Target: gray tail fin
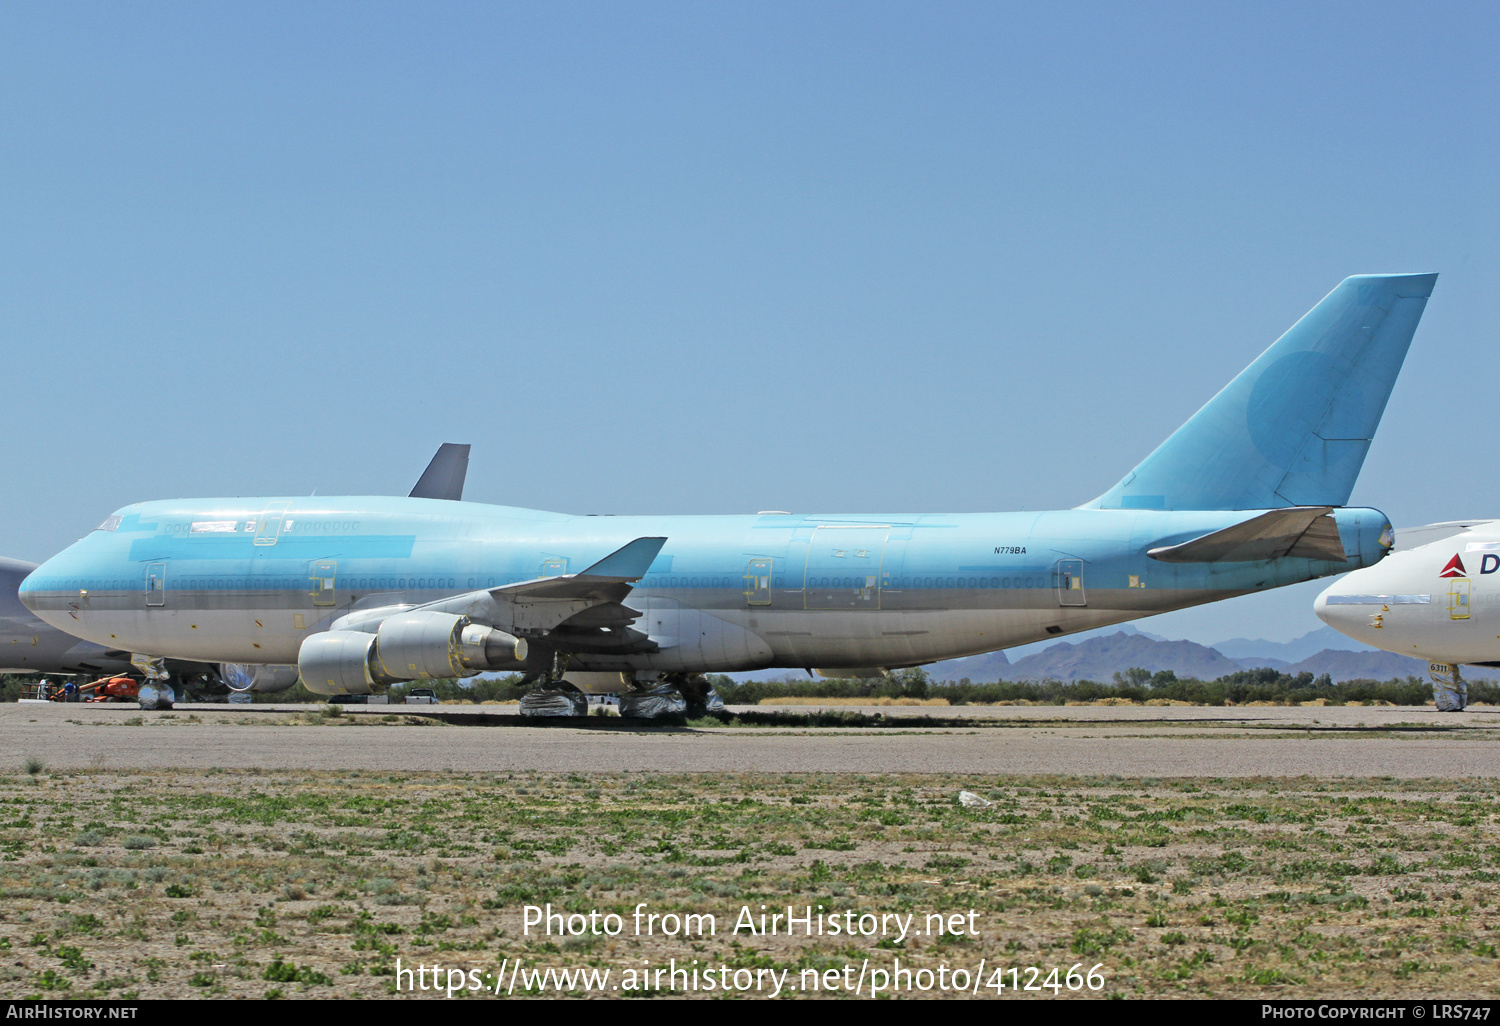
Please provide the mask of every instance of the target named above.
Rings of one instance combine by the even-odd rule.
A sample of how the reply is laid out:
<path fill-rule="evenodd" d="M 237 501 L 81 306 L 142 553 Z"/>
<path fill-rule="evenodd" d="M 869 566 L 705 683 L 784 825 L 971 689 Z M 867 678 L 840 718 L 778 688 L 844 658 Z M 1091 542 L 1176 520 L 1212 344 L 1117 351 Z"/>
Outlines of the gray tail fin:
<path fill-rule="evenodd" d="M 1114 487 L 1085 508 L 1136 508 L 1170 510 L 1234 510 L 1346 504 L 1437 274 L 1360 275 L 1346 279 Z"/>
<path fill-rule="evenodd" d="M 461 500 L 465 481 L 471 444 L 443 443 L 410 493 L 408 497 L 456 500 Z"/>

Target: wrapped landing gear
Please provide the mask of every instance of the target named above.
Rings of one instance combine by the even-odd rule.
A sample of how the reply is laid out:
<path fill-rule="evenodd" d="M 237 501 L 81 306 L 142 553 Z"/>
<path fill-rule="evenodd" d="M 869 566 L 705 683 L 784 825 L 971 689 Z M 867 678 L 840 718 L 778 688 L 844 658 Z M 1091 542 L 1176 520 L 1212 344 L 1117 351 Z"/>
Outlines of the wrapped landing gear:
<path fill-rule="evenodd" d="M 620 696 L 620 716 L 628 718 L 653 719 L 685 715 L 688 708 L 687 702 L 675 684 L 664 682 L 637 688 Z"/>
<path fill-rule="evenodd" d="M 1467 683 L 1461 678 L 1459 665 L 1439 662 L 1429 662 L 1429 675 L 1433 684 L 1435 704 L 1438 711 L 1456 712 L 1464 710 L 1467 704 Z"/>
<path fill-rule="evenodd" d="M 520 698 L 520 715 L 530 717 L 585 717 L 589 714 L 587 697 L 575 686 L 566 681 L 559 681 L 554 684 L 530 691 Z"/>
<path fill-rule="evenodd" d="M 132 653 L 131 662 L 144 676 L 137 695 L 139 706 L 142 710 L 170 710 L 178 697 L 171 685 L 164 658 L 140 653 Z"/>
<path fill-rule="evenodd" d="M 175 691 L 166 680 L 147 680 L 141 684 L 137 695 L 139 706 L 142 710 L 171 710 L 176 699 Z"/>
<path fill-rule="evenodd" d="M 642 682 L 640 686 L 622 695 L 620 699 L 620 713 L 622 717 L 649 718 L 678 717 L 697 718 L 724 711 L 723 702 L 706 678 L 700 674 L 670 674 L 654 684 Z"/>
<path fill-rule="evenodd" d="M 693 674 L 678 685 L 687 703 L 687 715 L 692 719 L 724 712 L 724 702 L 703 674 Z"/>

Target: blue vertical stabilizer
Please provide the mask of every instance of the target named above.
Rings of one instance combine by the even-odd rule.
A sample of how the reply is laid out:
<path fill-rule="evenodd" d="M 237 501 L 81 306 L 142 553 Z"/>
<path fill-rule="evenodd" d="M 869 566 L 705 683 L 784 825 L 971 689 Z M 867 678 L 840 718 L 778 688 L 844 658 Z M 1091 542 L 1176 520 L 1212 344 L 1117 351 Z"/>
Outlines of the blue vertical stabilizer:
<path fill-rule="evenodd" d="M 1346 279 L 1114 487 L 1086 507 L 1175 510 L 1236 510 L 1318 505 L 1340 506 L 1346 504 L 1437 274 L 1359 275 Z"/>

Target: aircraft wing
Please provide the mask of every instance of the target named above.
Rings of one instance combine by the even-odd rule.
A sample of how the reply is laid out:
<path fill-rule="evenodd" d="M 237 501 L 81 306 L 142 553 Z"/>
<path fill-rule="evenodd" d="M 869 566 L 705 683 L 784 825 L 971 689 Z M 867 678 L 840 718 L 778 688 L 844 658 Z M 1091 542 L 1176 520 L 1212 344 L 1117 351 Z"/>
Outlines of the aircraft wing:
<path fill-rule="evenodd" d="M 550 637 L 576 650 L 613 651 L 649 650 L 654 647 L 647 635 L 629 627 L 642 613 L 623 603 L 636 581 L 643 577 L 667 541 L 665 537 L 637 538 L 579 573 L 538 579 L 491 589 L 489 593 L 517 631 L 543 631 Z"/>
<path fill-rule="evenodd" d="M 1396 529 L 1394 550 L 1405 550 L 1414 548 L 1452 536 L 1480 525 L 1493 522 L 1489 518 L 1443 522 L 1409 528 Z"/>
<path fill-rule="evenodd" d="M 1247 562 L 1292 557 L 1343 562 L 1348 558 L 1340 539 L 1336 522 L 1328 515 L 1334 507 L 1313 506 L 1272 510 L 1235 525 L 1182 543 L 1149 549 L 1147 555 L 1157 560 L 1176 563 Z"/>
<path fill-rule="evenodd" d="M 408 497 L 454 500 L 461 500 L 464 486 L 471 447 L 469 444 L 443 443 L 410 493 Z"/>
<path fill-rule="evenodd" d="M 513 634 L 552 638 L 573 648 L 606 651 L 640 650 L 652 644 L 646 635 L 628 626 L 642 614 L 623 603 L 634 583 L 644 576 L 668 539 L 661 537 L 642 537 L 634 540 L 580 572 L 531 580 L 452 596 L 417 606 L 395 605 L 352 612 L 331 625 L 332 629 L 374 631 L 381 621 L 392 614 L 420 609 L 461 614 Z"/>
<path fill-rule="evenodd" d="M 643 537 L 634 540 L 579 573 L 541 578 L 491 589 L 490 593 L 498 598 L 520 601 L 586 598 L 604 594 L 623 596 L 628 593 L 632 584 L 644 576 L 666 542 L 666 537 Z"/>

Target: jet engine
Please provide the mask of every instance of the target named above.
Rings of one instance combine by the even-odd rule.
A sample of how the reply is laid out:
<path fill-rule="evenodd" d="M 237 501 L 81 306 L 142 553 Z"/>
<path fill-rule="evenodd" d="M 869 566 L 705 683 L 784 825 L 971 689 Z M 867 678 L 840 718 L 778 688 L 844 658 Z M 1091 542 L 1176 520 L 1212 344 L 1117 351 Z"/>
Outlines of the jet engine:
<path fill-rule="evenodd" d="M 336 630 L 308 636 L 299 649 L 298 669 L 308 690 L 326 695 L 375 693 L 398 681 L 469 676 L 489 670 L 519 669 L 526 661 L 527 641 L 487 626 L 475 624 L 466 616 L 432 611 L 414 611 L 395 614 L 382 620 L 374 634 L 355 630 Z"/>
<path fill-rule="evenodd" d="M 285 664 L 260 664 L 224 663 L 219 665 L 220 677 L 231 692 L 243 693 L 247 692 L 270 693 L 289 689 L 298 681 L 298 666 Z"/>

